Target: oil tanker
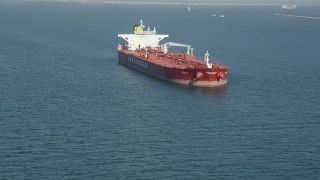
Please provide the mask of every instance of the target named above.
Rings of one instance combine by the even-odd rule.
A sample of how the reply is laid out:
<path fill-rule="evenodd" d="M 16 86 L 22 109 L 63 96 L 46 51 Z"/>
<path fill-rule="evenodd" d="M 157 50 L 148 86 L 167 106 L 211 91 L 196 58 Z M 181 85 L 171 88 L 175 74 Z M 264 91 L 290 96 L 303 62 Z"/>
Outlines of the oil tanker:
<path fill-rule="evenodd" d="M 158 43 L 165 38 L 169 37 L 169 35 L 163 34 L 157 34 L 156 29 L 150 30 L 149 26 L 146 31 L 142 19 L 139 24 L 134 25 L 133 30 L 133 34 L 118 34 L 118 37 L 122 38 L 127 42 L 123 45 L 118 43 L 118 57 L 119 63 L 123 65 L 158 79 L 164 80 L 184 85 L 200 87 L 216 87 L 226 85 L 228 80 L 228 67 L 225 65 L 212 62 L 209 59 L 209 54 L 207 50 L 204 56 L 204 60 L 199 58 L 194 55 L 194 50 L 190 45 L 172 42 L 167 42 L 162 44 Z M 186 52 L 177 52 L 169 50 L 169 47 L 179 47 L 186 48 Z"/>

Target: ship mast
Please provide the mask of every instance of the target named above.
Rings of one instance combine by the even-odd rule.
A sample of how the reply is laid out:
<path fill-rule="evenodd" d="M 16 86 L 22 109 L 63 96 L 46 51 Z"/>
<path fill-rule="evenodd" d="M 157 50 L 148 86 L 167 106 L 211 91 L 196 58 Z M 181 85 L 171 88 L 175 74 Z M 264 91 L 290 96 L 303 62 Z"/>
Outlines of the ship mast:
<path fill-rule="evenodd" d="M 212 68 L 212 64 L 210 62 L 209 64 L 209 59 L 210 53 L 209 55 L 208 49 L 205 54 L 205 58 L 204 59 L 206 62 L 207 68 Z"/>

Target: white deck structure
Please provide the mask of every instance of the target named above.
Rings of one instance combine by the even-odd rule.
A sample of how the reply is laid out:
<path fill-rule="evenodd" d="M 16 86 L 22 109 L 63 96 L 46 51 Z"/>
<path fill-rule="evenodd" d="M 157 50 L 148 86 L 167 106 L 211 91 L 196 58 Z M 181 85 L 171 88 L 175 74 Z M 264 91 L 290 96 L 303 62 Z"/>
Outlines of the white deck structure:
<path fill-rule="evenodd" d="M 127 46 L 128 50 L 135 50 L 143 48 L 150 47 L 153 49 L 160 48 L 159 42 L 165 38 L 169 37 L 169 35 L 163 35 L 157 34 L 155 28 L 151 31 L 149 26 L 145 32 L 144 27 L 145 27 L 142 20 L 140 20 L 140 25 L 134 27 L 134 34 L 118 34 L 118 37 L 120 37 L 127 41 Z"/>

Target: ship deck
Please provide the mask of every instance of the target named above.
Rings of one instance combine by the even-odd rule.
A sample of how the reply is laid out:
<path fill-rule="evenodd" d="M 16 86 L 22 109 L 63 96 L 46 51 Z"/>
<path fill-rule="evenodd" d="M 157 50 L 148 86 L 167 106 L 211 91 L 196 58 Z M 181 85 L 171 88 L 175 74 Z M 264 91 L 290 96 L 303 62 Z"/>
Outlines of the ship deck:
<path fill-rule="evenodd" d="M 169 51 L 166 53 L 156 50 L 149 50 L 146 54 L 146 50 L 142 49 L 143 50 L 121 50 L 122 52 L 139 58 L 164 67 L 179 69 L 206 69 L 206 62 L 202 59 L 197 58 L 195 55 L 192 55 L 181 52 L 182 53 L 178 53 L 171 51 Z M 211 62 L 213 65 L 213 67 L 223 68 L 227 68 L 224 65 Z M 147 53 L 147 58 L 146 56 Z"/>

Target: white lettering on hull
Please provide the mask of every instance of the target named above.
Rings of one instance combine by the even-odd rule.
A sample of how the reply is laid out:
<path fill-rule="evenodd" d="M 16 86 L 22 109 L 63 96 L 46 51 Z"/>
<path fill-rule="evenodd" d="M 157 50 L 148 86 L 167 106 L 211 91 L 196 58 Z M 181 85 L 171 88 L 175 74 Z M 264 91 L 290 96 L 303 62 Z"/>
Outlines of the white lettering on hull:
<path fill-rule="evenodd" d="M 147 65 L 147 63 L 140 60 L 134 57 L 128 57 L 128 62 L 131 63 L 135 64 L 144 68 L 147 68 L 148 63 Z"/>

